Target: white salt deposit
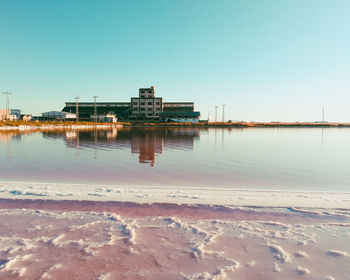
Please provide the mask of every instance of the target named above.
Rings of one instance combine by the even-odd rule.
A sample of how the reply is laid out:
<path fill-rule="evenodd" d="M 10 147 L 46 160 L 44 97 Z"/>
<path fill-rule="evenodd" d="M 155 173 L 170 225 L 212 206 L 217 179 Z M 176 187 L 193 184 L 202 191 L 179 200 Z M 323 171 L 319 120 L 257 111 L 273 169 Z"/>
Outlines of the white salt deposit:
<path fill-rule="evenodd" d="M 273 253 L 274 257 L 282 263 L 291 263 L 292 261 L 292 259 L 289 253 L 287 252 L 280 246 L 269 243 L 266 244 L 266 245 L 270 250 Z"/>
<path fill-rule="evenodd" d="M 310 272 L 310 270 L 306 268 L 299 266 L 296 267 L 296 272 L 300 275 L 309 274 Z"/>
<path fill-rule="evenodd" d="M 275 262 L 273 265 L 273 269 L 271 269 L 275 272 L 280 272 L 281 270 L 281 269 L 278 263 Z"/>
<path fill-rule="evenodd" d="M 308 256 L 306 252 L 303 251 L 299 251 L 294 254 L 295 256 L 301 258 L 299 257 L 307 258 Z"/>
<path fill-rule="evenodd" d="M 348 253 L 344 251 L 334 250 L 328 250 L 326 253 L 327 255 L 335 257 L 349 257 L 349 254 Z"/>
<path fill-rule="evenodd" d="M 322 279 L 323 280 L 335 280 L 335 278 L 331 276 L 327 276 Z"/>
<path fill-rule="evenodd" d="M 247 266 L 245 267 L 251 267 L 255 266 L 256 262 L 253 260 L 245 265 Z"/>

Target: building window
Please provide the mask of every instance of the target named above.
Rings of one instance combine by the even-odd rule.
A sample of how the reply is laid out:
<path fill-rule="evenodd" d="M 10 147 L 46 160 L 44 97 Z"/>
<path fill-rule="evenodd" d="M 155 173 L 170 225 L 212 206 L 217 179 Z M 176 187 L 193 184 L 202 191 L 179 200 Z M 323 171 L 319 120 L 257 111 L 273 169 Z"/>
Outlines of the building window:
<path fill-rule="evenodd" d="M 145 108 L 140 108 L 141 111 L 145 111 Z"/>
<path fill-rule="evenodd" d="M 138 103 L 136 102 L 134 102 L 133 105 L 138 105 Z"/>
<path fill-rule="evenodd" d="M 156 102 L 156 105 L 160 105 L 160 102 Z"/>
<path fill-rule="evenodd" d="M 152 105 L 153 103 L 152 102 L 148 102 L 148 105 Z"/>
<path fill-rule="evenodd" d="M 139 91 L 142 93 L 145 93 L 145 91 L 143 90 Z"/>
<path fill-rule="evenodd" d="M 141 102 L 141 105 L 145 105 L 145 102 Z"/>
<path fill-rule="evenodd" d="M 148 111 L 153 111 L 153 108 L 148 108 Z"/>

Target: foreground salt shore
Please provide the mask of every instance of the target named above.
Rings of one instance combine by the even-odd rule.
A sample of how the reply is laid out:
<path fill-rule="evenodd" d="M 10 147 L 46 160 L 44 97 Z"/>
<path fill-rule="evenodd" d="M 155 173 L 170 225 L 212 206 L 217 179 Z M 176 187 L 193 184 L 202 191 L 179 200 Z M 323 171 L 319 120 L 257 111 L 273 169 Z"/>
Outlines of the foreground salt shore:
<path fill-rule="evenodd" d="M 204 280 L 235 279 L 301 279 L 338 280 L 350 279 L 350 211 L 344 210 L 340 213 L 296 211 L 290 208 L 206 206 L 202 205 L 144 204 L 125 202 L 97 201 L 83 201 L 11 199 L 0 199 L 0 279 L 73 279 L 77 280 L 154 279 Z"/>
<path fill-rule="evenodd" d="M 87 185 L 36 183 L 20 182 L 0 182 L 0 198 L 15 199 L 33 199 L 56 200 L 75 200 L 98 201 L 114 201 L 144 203 L 164 203 L 187 204 L 203 204 L 210 205 L 243 206 L 276 207 L 303 207 L 337 209 L 350 209 L 350 193 L 328 192 L 308 192 L 245 190 L 226 189 L 222 188 L 166 187 L 143 187 L 133 186 Z"/>
<path fill-rule="evenodd" d="M 350 193 L 266 191 L 186 188 L 132 187 L 1 182 L 0 190 L 0 280 L 23 279 L 107 280 L 130 279 L 210 280 L 241 279 L 265 280 L 270 279 L 299 279 L 338 280 L 350 279 Z"/>

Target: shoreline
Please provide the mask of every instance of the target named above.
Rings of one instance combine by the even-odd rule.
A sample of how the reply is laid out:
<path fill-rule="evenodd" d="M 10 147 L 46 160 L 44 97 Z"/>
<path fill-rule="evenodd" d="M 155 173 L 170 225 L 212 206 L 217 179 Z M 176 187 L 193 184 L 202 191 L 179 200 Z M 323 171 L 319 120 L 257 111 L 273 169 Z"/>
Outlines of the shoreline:
<path fill-rule="evenodd" d="M 296 207 L 326 209 L 350 209 L 350 193 L 343 192 L 301 191 L 267 190 L 232 189 L 184 187 L 160 187 L 150 186 L 146 187 L 128 186 L 98 185 L 72 184 L 38 183 L 19 182 L 0 182 L 0 199 L 16 199 L 68 201 L 93 201 L 116 202 L 126 202 L 142 204 L 150 204 L 159 203 L 163 204 L 196 205 L 227 206 L 232 207 L 260 207 L 283 208 Z"/>
<path fill-rule="evenodd" d="M 14 122 L 10 124 L 0 124 L 0 131 L 23 131 L 48 130 L 81 129 L 91 129 L 96 128 L 100 129 L 117 128 L 194 128 L 350 128 L 350 123 L 337 123 L 333 122 L 329 123 L 301 122 L 236 122 L 212 123 L 205 122 L 197 123 L 159 123 L 161 122 L 141 123 L 137 122 L 133 123 L 126 122 L 110 123 L 75 123 L 62 123 L 58 124 L 53 122 L 33 123 L 18 123 Z"/>
<path fill-rule="evenodd" d="M 98 129 L 119 128 L 123 127 L 122 125 L 118 124 L 74 124 L 64 125 L 50 124 L 47 124 L 43 125 L 29 125 L 7 126 L 0 126 L 0 132 L 15 131 L 23 132 L 30 131 L 40 131 L 45 130 L 43 131 L 52 130 L 63 130 L 67 129 L 74 130 L 87 129 L 91 129 L 95 128 Z"/>

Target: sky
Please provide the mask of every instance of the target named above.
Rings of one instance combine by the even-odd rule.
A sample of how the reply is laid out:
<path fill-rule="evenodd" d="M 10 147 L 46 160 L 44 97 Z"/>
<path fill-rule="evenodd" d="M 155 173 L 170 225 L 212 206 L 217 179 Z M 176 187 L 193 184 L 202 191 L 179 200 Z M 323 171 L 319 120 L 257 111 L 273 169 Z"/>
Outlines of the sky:
<path fill-rule="evenodd" d="M 225 120 L 264 121 L 320 121 L 324 106 L 326 121 L 350 122 L 350 1 L 344 0 L 162 0 L 137 1 L 101 0 L 0 0 L 0 92 L 8 91 L 13 93 L 10 97 L 10 108 L 20 108 L 22 112 L 37 115 L 50 110 L 62 110 L 65 102 L 74 101 L 74 96 L 79 95 L 80 101 L 90 102 L 95 94 L 101 102 L 129 102 L 131 96 L 138 96 L 138 88 L 155 85 L 156 95 L 163 97 L 165 102 L 178 101 L 194 101 L 196 110 L 200 111 L 203 119 L 214 119 L 214 107 L 218 106 L 218 121 L 222 118 L 222 104 L 225 104 Z M 0 95 L 0 108 L 5 108 L 5 95 Z"/>

